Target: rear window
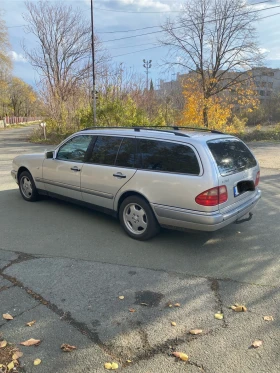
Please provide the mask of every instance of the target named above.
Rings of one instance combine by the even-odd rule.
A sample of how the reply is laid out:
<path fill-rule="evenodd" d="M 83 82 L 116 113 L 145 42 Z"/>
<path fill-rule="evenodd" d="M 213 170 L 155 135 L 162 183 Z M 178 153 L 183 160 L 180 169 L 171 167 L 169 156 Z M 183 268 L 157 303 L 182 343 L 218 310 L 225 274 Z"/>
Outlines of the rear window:
<path fill-rule="evenodd" d="M 257 163 L 253 155 L 247 147 L 240 141 L 236 139 L 220 139 L 216 140 L 212 140 L 207 142 L 208 146 L 216 161 L 220 174 L 223 176 L 233 173 L 235 173 L 251 168 L 256 167 Z"/>

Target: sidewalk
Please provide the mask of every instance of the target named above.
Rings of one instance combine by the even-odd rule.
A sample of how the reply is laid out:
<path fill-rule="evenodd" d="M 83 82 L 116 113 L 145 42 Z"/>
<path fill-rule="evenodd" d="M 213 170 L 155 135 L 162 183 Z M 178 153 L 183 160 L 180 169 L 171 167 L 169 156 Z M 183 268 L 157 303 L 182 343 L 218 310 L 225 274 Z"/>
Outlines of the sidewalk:
<path fill-rule="evenodd" d="M 71 259 L 49 258 L 42 258 L 0 250 L 0 332 L 2 338 L 15 345 L 24 353 L 20 360 L 23 372 L 30 373 L 37 372 L 44 373 L 105 372 L 104 363 L 115 361 L 120 365 L 118 371 L 133 373 L 178 373 L 185 372 L 196 373 L 200 372 L 213 373 L 247 372 L 280 373 L 280 349 L 279 317 L 280 297 L 279 288 L 271 286 L 263 286 L 244 284 L 236 282 L 186 276 L 181 274 Z M 41 339 L 38 347 L 25 347 L 18 344 L 30 338 Z M 173 351 L 185 352 L 189 357 L 189 362 L 178 361 L 171 355 Z M 228 307 L 235 303 L 245 304 L 249 311 L 240 313 L 235 312 Z M 77 350 L 66 353 L 61 351 L 60 346 L 64 343 L 76 346 Z M 263 340 L 263 345 L 257 349 L 250 348 L 251 343 L 256 339 Z M 193 336 L 188 333 L 190 329 L 203 329 L 202 334 Z M 8 321 L 2 319 L 2 313 L 10 313 L 15 319 Z M 216 312 L 223 312 L 224 320 L 218 320 L 213 317 Z M 33 361 L 38 358 L 42 360 L 40 366 L 34 366 Z M 263 316 L 273 316 L 274 321 L 264 321 Z M 25 323 L 36 320 L 34 326 L 28 327 Z M 181 307 L 175 307 L 174 303 L 179 303 Z M 176 326 L 171 325 L 172 321 L 176 322 Z"/>

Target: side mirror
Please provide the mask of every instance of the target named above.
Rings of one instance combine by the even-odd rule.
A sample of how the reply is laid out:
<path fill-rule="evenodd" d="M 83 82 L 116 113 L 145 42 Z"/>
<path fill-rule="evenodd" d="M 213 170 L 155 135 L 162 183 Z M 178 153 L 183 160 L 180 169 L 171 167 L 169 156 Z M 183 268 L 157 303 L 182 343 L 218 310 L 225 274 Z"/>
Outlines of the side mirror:
<path fill-rule="evenodd" d="M 54 152 L 52 151 L 47 151 L 45 154 L 45 158 L 48 159 L 53 159 L 54 157 Z"/>

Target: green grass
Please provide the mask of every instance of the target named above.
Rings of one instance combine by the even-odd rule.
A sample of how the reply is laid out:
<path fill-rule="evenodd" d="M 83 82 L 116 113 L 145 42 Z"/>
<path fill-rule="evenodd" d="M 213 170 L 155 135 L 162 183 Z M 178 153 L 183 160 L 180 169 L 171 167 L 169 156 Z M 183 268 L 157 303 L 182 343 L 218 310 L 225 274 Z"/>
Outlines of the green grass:
<path fill-rule="evenodd" d="M 247 127 L 245 133 L 237 133 L 233 134 L 241 139 L 246 142 L 258 142 L 256 141 L 265 142 L 263 141 L 275 142 L 280 141 L 280 124 L 275 126 L 267 127 L 259 127 L 261 126 L 250 128 Z M 29 140 L 29 141 L 33 143 L 44 144 L 48 144 L 57 145 L 74 132 L 69 131 L 63 134 L 51 133 L 47 133 L 47 140 L 45 140 L 43 136 L 43 132 L 41 128 L 35 128 Z"/>

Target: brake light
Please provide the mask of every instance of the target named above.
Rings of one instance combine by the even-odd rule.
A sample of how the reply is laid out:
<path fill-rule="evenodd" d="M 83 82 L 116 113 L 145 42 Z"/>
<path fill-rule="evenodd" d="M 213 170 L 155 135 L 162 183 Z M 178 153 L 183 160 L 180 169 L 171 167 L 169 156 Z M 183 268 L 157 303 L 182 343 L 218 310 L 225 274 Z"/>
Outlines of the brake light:
<path fill-rule="evenodd" d="M 200 205 L 207 206 L 215 206 L 222 203 L 226 202 L 228 198 L 228 195 L 226 186 L 222 186 L 218 187 L 215 187 L 205 191 L 197 196 L 195 199 L 196 203 Z"/>
<path fill-rule="evenodd" d="M 258 186 L 260 179 L 260 171 L 258 171 L 257 174 L 255 182 L 255 187 Z"/>

